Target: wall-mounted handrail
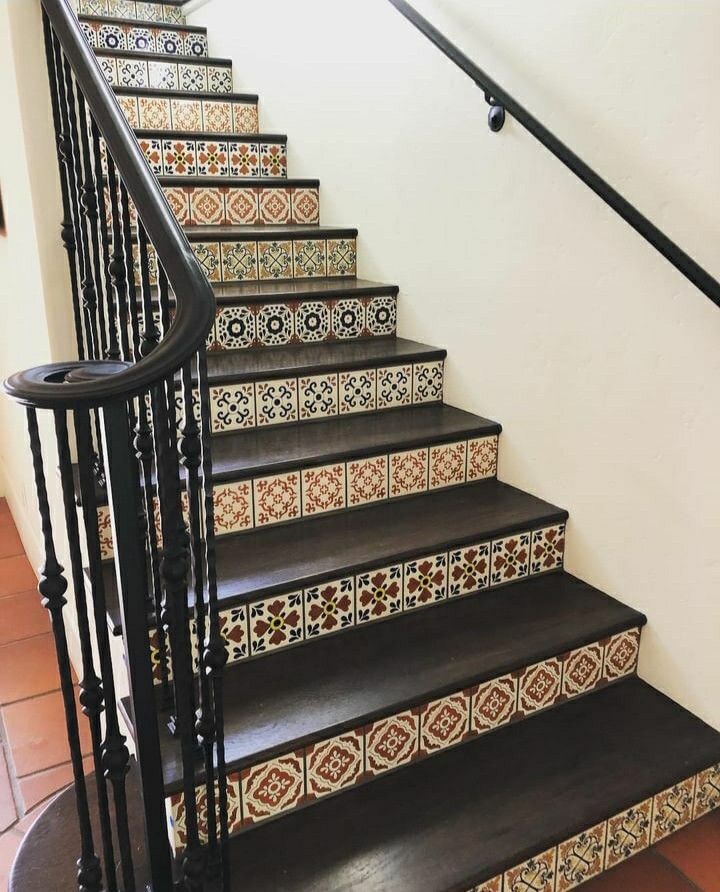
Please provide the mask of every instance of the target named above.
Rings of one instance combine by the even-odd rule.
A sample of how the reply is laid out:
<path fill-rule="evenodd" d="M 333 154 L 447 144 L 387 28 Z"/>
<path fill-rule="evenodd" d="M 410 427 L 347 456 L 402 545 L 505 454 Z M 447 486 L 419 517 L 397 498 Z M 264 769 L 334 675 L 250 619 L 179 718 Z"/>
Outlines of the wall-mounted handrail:
<path fill-rule="evenodd" d="M 28 376 L 22 372 L 5 381 L 5 391 L 19 402 L 39 408 L 91 406 L 136 395 L 177 371 L 202 345 L 214 319 L 215 307 L 214 293 L 165 199 L 157 180 L 147 164 L 136 139 L 78 23 L 76 15 L 66 0 L 42 0 L 42 4 L 89 109 L 105 141 L 107 149 L 135 206 L 142 209 L 142 223 L 175 295 L 176 309 L 173 323 L 163 339 L 149 355 L 109 376 L 105 367 L 95 379 L 90 366 L 82 378 L 76 375 L 58 387 L 57 371 L 45 381 L 41 375 Z"/>
<path fill-rule="evenodd" d="M 521 124 L 541 143 L 644 238 L 715 304 L 720 306 L 720 283 L 642 214 L 627 200 L 530 113 L 411 5 L 405 0 L 388 0 L 392 5 L 458 67 L 476 83 L 494 103 L 501 106 Z"/>

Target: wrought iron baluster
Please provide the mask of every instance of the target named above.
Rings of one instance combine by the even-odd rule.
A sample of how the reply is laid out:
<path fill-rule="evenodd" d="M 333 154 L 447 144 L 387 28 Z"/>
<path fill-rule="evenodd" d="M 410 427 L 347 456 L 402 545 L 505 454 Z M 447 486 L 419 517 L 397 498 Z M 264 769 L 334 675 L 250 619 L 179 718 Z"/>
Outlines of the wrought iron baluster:
<path fill-rule="evenodd" d="M 115 298 L 114 290 L 112 286 L 111 259 L 108 232 L 108 223 L 113 224 L 108 219 L 108 211 L 105 199 L 105 180 L 103 169 L 100 134 L 95 121 L 89 112 L 89 125 L 92 147 L 92 157 L 94 169 L 94 178 L 98 211 L 96 225 L 99 230 L 102 255 L 101 263 L 104 274 L 103 279 L 109 339 L 108 350 L 108 358 L 118 360 L 121 356 L 119 338 L 119 303 Z M 106 148 L 105 153 L 106 167 L 109 161 L 109 154 Z"/>
<path fill-rule="evenodd" d="M 109 268 L 110 277 L 114 291 L 117 310 L 117 320 L 122 350 L 122 359 L 129 361 L 134 359 L 130 337 L 130 321 L 128 315 L 128 292 L 127 267 L 125 254 L 126 246 L 123 238 L 121 212 L 119 201 L 118 184 L 116 169 L 114 161 L 106 148 L 106 160 L 108 187 L 110 202 L 110 213 L 112 233 L 112 252 Z"/>
<path fill-rule="evenodd" d="M 36 411 L 28 407 L 27 418 L 39 511 L 41 518 L 45 558 L 38 589 L 50 614 L 56 651 L 75 788 L 77 811 L 80 829 L 81 851 L 78 861 L 78 887 L 81 892 L 101 892 L 103 886 L 101 865 L 95 851 L 84 772 L 74 689 L 63 611 L 67 602 L 65 596 L 68 587 L 63 568 L 57 561 Z"/>
<path fill-rule="evenodd" d="M 135 273 L 135 263 L 130 212 L 130 199 L 126 187 L 121 179 L 119 185 L 120 207 L 122 226 L 122 234 L 126 272 L 126 280 L 128 288 L 128 305 L 132 337 L 132 343 L 133 357 L 136 362 L 141 358 L 141 316 L 137 296 Z"/>
<path fill-rule="evenodd" d="M 151 286 L 150 256 L 147 235 L 142 224 L 138 219 L 137 230 L 138 262 L 140 273 L 141 294 L 143 317 L 143 328 L 141 332 L 141 339 L 140 352 L 141 356 L 147 356 L 159 343 L 161 335 L 153 311 L 153 302 Z"/>

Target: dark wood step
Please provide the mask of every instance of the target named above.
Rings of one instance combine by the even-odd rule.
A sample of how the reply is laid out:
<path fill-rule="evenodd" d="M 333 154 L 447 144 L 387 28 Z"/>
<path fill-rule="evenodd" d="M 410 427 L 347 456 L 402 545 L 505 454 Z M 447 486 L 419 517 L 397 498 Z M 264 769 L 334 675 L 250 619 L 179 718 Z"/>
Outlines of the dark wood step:
<path fill-rule="evenodd" d="M 319 640 L 308 647 L 280 652 L 271 658 L 229 666 L 224 685 L 226 754 L 229 770 L 238 770 L 400 712 L 525 667 L 645 623 L 645 616 L 565 573 L 552 573 L 479 596 L 451 600 L 432 610 L 406 614 L 391 623 L 371 623 L 343 635 Z M 181 788 L 182 766 L 178 745 L 161 726 L 167 792 Z"/>
<path fill-rule="evenodd" d="M 321 226 L 316 224 L 312 225 L 286 224 L 284 225 L 220 225 L 212 227 L 213 241 L 253 241 L 317 239 L 356 239 L 359 231 L 355 228 Z M 204 226 L 183 226 L 183 232 L 190 241 L 203 241 L 208 239 L 208 229 Z M 278 185 L 283 184 L 285 178 L 277 177 Z M 238 184 L 243 181 L 238 178 Z"/>
<path fill-rule="evenodd" d="M 241 836 L 230 843 L 236 887 L 259 892 L 312 890 L 316 892 L 464 892 L 720 760 L 720 734 L 638 679 L 631 679 L 473 742 Z"/>
<path fill-rule="evenodd" d="M 289 525 L 263 528 L 220 538 L 217 542 L 218 596 L 223 609 L 236 603 L 260 600 L 276 593 L 292 591 L 322 582 L 466 544 L 483 541 L 522 530 L 535 529 L 568 520 L 568 512 L 493 478 L 478 483 L 423 494 L 395 501 L 376 503 L 344 513 L 309 518 Z M 103 566 L 109 616 L 114 631 L 120 631 L 120 617 L 112 562 Z"/>
<path fill-rule="evenodd" d="M 209 142 L 258 142 L 272 144 L 287 144 L 287 134 L 244 134 L 198 131 L 135 129 L 135 134 L 138 139 L 187 140 Z M 161 182 L 168 181 L 163 185 L 190 185 L 194 183 L 206 185 L 221 178 L 188 176 L 163 176 L 157 176 Z M 285 177 L 267 177 L 260 180 L 262 185 L 285 185 L 289 179 Z M 223 178 L 230 185 L 243 186 L 247 183 L 255 182 L 254 178 Z M 188 231 L 194 227 L 185 227 L 184 231 Z M 211 94 L 215 96 L 224 94 Z"/>
<path fill-rule="evenodd" d="M 316 179 L 301 179 L 285 177 L 281 179 L 281 183 L 276 182 L 277 178 L 264 177 L 250 178 L 203 176 L 158 176 L 158 180 L 162 186 L 184 188 L 191 187 L 206 188 L 213 187 L 220 188 L 225 187 L 242 189 L 263 188 L 299 188 L 316 189 L 320 187 L 320 181 Z M 258 140 L 270 142 L 259 135 Z M 227 134 L 222 137 L 223 142 L 228 140 Z M 233 135 L 232 140 L 238 141 Z M 206 139 L 205 134 L 202 139 Z M 197 137 L 196 133 L 193 138 Z"/>
<path fill-rule="evenodd" d="M 388 366 L 414 362 L 429 362 L 443 360 L 447 354 L 446 350 L 399 338 L 387 337 L 377 337 L 364 339 L 275 347 L 266 347 L 260 350 L 226 351 L 208 354 L 208 381 L 210 385 L 222 383 L 316 374 L 337 369 L 346 370 Z"/>
<path fill-rule="evenodd" d="M 157 29 L 165 31 L 182 31 L 202 34 L 207 35 L 207 27 L 184 24 L 172 23 L 168 23 L 152 20 L 144 20 L 125 17 L 112 17 L 100 15 L 81 14 L 77 16 L 79 22 L 94 23 Z"/>
<path fill-rule="evenodd" d="M 135 60 L 156 61 L 183 64 L 200 64 L 215 67 L 225 67 L 232 68 L 232 59 L 204 56 L 169 54 L 130 50 L 115 50 L 104 48 L 92 48 L 95 55 L 100 56 Z M 214 96 L 220 96 L 225 99 L 232 94 L 224 93 L 215 93 Z M 149 88 L 148 93 L 158 92 Z M 199 94 L 191 94 L 196 96 Z"/>
<path fill-rule="evenodd" d="M 356 278 L 320 278 L 307 280 L 299 279 L 287 281 L 253 281 L 222 284 L 212 284 L 218 305 L 227 305 L 282 302 L 309 299 L 322 299 L 383 296 L 388 295 L 397 296 L 399 292 L 398 286 Z M 263 183 L 269 184 L 266 178 Z"/>
<path fill-rule="evenodd" d="M 232 101 L 247 104 L 258 104 L 259 100 L 258 94 L 250 94 L 231 92 L 220 94 L 208 91 L 187 91 L 166 89 L 150 87 L 133 87 L 114 85 L 112 88 L 114 93 L 119 96 L 158 97 L 182 100 L 187 99 L 191 100 L 196 99 L 214 101 Z M 198 132 L 194 131 L 192 136 L 197 137 Z M 224 134 L 225 138 L 229 138 L 229 134 Z M 168 131 L 159 131 L 165 133 Z"/>

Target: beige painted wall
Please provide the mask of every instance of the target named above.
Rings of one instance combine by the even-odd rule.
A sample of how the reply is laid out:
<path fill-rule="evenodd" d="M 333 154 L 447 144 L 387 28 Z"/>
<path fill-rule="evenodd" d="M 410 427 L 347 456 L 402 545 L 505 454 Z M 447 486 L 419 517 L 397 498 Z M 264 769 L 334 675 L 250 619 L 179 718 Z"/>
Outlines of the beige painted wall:
<path fill-rule="evenodd" d="M 447 401 L 504 423 L 500 477 L 571 509 L 567 567 L 648 614 L 640 674 L 720 728 L 720 471 L 720 312 L 512 121 L 500 136 L 488 133 L 483 95 L 382 0 L 351 3 L 334 0 L 277 0 L 270 28 L 247 0 L 211 0 L 190 17 L 194 24 L 208 24 L 211 53 L 234 58 L 237 89 L 260 92 L 262 129 L 290 134 L 290 175 L 321 177 L 323 222 L 360 226 L 360 274 L 401 284 L 401 334 L 448 347 Z M 715 0 L 587 0 L 580 4 L 526 0 L 418 0 L 418 7 L 659 225 L 720 278 L 720 114 L 714 98 L 720 93 L 720 7 Z"/>

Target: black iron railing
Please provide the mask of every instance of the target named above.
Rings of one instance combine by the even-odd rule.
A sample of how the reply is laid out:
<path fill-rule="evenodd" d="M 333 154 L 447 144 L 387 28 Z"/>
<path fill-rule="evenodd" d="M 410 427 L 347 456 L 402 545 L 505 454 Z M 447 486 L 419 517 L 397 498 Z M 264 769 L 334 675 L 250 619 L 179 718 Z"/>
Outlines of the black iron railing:
<path fill-rule="evenodd" d="M 5 391 L 26 408 L 45 552 L 39 589 L 52 618 L 74 776 L 81 845 L 78 855 L 78 888 L 91 892 L 147 888 L 137 876 L 132 852 L 146 851 L 153 891 L 229 889 L 227 849 L 227 788 L 222 721 L 222 676 L 227 656 L 218 615 L 205 341 L 214 320 L 214 294 L 143 156 L 67 0 L 41 0 L 64 216 L 61 232 L 68 259 L 79 360 L 32 369 L 5 381 Z M 135 751 L 142 790 L 144 829 L 129 825 L 126 778 L 133 765 L 118 709 L 120 694 L 107 623 L 98 509 L 101 489 L 106 489 L 133 717 Z M 179 864 L 173 859 L 168 836 L 158 714 L 165 707 L 182 752 L 185 850 Z M 64 611 L 71 592 L 76 610 L 81 659 L 79 688 L 82 711 L 89 725 L 98 801 L 90 803 L 84 776 L 80 733 Z M 44 455 L 57 449 L 70 579 L 58 561 Z M 154 686 L 149 629 L 154 621 L 160 654 L 161 686 Z M 39 410 L 51 410 L 55 432 L 54 442 L 43 442 Z"/>
<path fill-rule="evenodd" d="M 653 246 L 688 279 L 715 304 L 720 306 L 720 283 L 652 223 L 508 93 L 423 16 L 407 0 L 388 0 L 394 7 L 484 91 L 486 99 L 491 105 L 490 127 L 494 130 L 500 130 L 507 112 L 521 124 L 543 145 Z"/>

